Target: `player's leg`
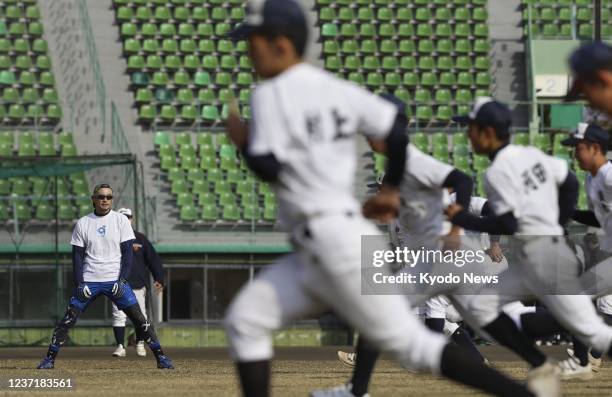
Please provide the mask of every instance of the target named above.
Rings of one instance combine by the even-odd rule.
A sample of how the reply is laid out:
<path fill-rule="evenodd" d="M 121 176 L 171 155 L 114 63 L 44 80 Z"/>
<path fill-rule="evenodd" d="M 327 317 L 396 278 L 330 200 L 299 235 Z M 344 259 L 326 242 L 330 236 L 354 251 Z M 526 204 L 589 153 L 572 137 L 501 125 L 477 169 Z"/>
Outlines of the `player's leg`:
<path fill-rule="evenodd" d="M 266 268 L 258 275 L 254 281 L 245 285 L 234 299 L 228 309 L 224 320 L 231 356 L 236 363 L 242 389 L 244 396 L 269 396 L 270 362 L 273 356 L 272 339 L 272 332 L 289 320 L 322 311 L 324 307 L 305 291 L 302 278 L 305 270 L 297 254 L 292 254 L 283 257 L 273 265 Z"/>
<path fill-rule="evenodd" d="M 80 315 L 85 311 L 89 304 L 95 300 L 100 295 L 101 291 L 99 283 L 86 283 L 91 293 L 89 298 L 74 292 L 69 301 L 68 307 L 61 320 L 56 324 L 46 356 L 37 367 L 39 369 L 49 369 L 53 368 L 55 359 L 60 349 L 65 343 L 67 339 L 69 330 L 75 326 Z"/>
<path fill-rule="evenodd" d="M 589 295 L 570 295 L 566 293 L 581 289 L 584 285 L 579 283 L 576 276 L 581 269 L 574 253 L 564 240 L 547 238 L 543 238 L 525 243 L 522 250 L 525 260 L 525 264 L 521 269 L 525 286 L 542 302 L 557 320 L 561 326 L 584 343 L 600 351 L 608 351 L 612 342 L 612 327 L 607 326 L 597 314 Z M 597 268 L 601 267 L 606 261 L 595 266 Z M 595 274 L 599 273 L 597 269 L 591 268 Z M 547 248 L 548 252 L 542 250 Z M 584 282 L 585 278 L 579 281 Z"/>
<path fill-rule="evenodd" d="M 123 311 L 118 309 L 114 302 L 112 304 L 112 309 L 113 333 L 115 338 L 116 344 L 116 348 L 114 352 L 113 351 L 113 356 L 119 357 L 123 357 L 126 355 L 125 344 L 125 330 L 127 317 Z"/>
<path fill-rule="evenodd" d="M 527 389 L 492 369 L 451 343 L 442 335 L 431 332 L 413 315 L 406 297 L 395 295 L 364 295 L 361 290 L 360 253 L 353 248 L 361 245 L 360 236 L 377 234 L 376 229 L 369 223 L 357 218 L 339 217 L 326 217 L 310 222 L 306 240 L 302 242 L 306 247 L 306 251 L 318 270 L 306 285 L 318 297 L 333 307 L 335 311 L 355 327 L 363 337 L 379 349 L 392 352 L 404 367 L 415 370 L 436 373 L 458 382 L 475 387 L 496 395 L 530 395 Z M 354 235 L 338 233 L 338 230 L 352 230 L 358 232 Z"/>
<path fill-rule="evenodd" d="M 112 290 L 114 283 L 107 283 L 103 293 L 109 297 L 126 315 L 130 319 L 134 325 L 136 334 L 139 338 L 142 338 L 152 351 L 157 361 L 158 368 L 163 369 L 173 369 L 172 361 L 165 355 L 157 337 L 155 333 L 153 325 L 149 323 L 139 307 L 138 302 L 134 293 L 129 284 L 124 284 L 121 291 L 113 295 Z"/>
<path fill-rule="evenodd" d="M 521 280 L 515 269 L 509 268 L 498 275 L 499 284 L 486 286 L 478 295 L 452 295 L 452 302 L 462 315 L 465 321 L 474 329 L 483 331 L 502 345 L 516 353 L 534 368 L 542 366 L 547 360 L 545 355 L 538 349 L 533 340 L 523 333 L 518 325 L 501 309 L 507 304 L 519 300 L 520 296 L 509 293 L 523 289 Z"/>
<path fill-rule="evenodd" d="M 138 302 L 139 307 L 145 319 L 147 319 L 146 299 L 146 295 L 147 291 L 146 287 L 141 288 L 133 290 Z M 137 338 L 136 349 L 137 355 L 142 357 L 146 356 L 146 351 L 144 347 L 144 340 Z"/>

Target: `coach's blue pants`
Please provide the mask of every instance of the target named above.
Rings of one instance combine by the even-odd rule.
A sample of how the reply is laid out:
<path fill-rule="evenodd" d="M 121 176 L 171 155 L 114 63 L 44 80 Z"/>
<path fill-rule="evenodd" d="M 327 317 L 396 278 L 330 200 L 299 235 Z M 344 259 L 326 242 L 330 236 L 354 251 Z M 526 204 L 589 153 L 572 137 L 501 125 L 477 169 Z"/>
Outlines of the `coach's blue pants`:
<path fill-rule="evenodd" d="M 135 304 L 138 304 L 136 297 L 131 287 L 127 284 L 124 286 L 125 290 L 123 296 L 118 299 L 113 296 L 112 289 L 115 282 L 111 281 L 112 282 L 87 282 L 85 283 L 89 288 L 91 292 L 91 296 L 87 301 L 83 302 L 77 298 L 76 294 L 73 294 L 70 299 L 70 305 L 73 306 L 83 313 L 87 308 L 98 296 L 103 295 L 107 296 L 121 310 L 125 309 Z"/>

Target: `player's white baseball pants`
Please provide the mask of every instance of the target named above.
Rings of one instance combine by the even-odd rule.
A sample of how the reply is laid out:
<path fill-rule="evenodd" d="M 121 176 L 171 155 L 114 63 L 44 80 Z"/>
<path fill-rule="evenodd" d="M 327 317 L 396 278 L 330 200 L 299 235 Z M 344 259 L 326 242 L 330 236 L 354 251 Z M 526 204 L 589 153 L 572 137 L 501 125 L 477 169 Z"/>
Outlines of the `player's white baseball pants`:
<path fill-rule="evenodd" d="M 127 317 L 123 311 L 118 309 L 114 302 L 112 305 L 112 309 L 113 327 L 125 327 L 126 325 Z M 138 289 L 132 289 L 137 299 L 140 308 L 146 320 L 147 319 L 146 304 L 146 287 Z"/>
<path fill-rule="evenodd" d="M 467 307 L 479 327 L 488 324 L 496 318 L 503 305 L 528 295 L 536 296 L 565 328 L 584 343 L 600 351 L 607 351 L 612 341 L 612 328 L 608 327 L 597 314 L 593 306 L 589 295 L 564 295 L 550 294 L 551 289 L 560 284 L 568 287 L 575 283 L 577 290 L 580 266 L 573 252 L 562 237 L 544 237 L 536 238 L 532 236 L 528 241 L 522 243 L 522 253 L 519 258 L 510 260 L 510 268 L 499 275 L 499 284 L 487 286 L 479 295 L 473 296 Z M 525 295 L 517 295 L 515 291 L 527 291 Z"/>
<path fill-rule="evenodd" d="M 447 340 L 444 336 L 431 332 L 412 315 L 409 303 L 405 297 L 396 295 L 363 295 L 361 290 L 360 251 L 362 235 L 379 235 L 378 229 L 359 215 L 336 214 L 314 217 L 293 231 L 295 253 L 283 257 L 260 273 L 253 282 L 243 287 L 228 309 L 225 320 L 231 355 L 235 360 L 245 362 L 271 359 L 273 355 L 272 332 L 289 321 L 314 315 L 328 309 L 334 310 L 381 350 L 392 352 L 401 364 L 408 368 L 439 373 L 441 354 Z"/>

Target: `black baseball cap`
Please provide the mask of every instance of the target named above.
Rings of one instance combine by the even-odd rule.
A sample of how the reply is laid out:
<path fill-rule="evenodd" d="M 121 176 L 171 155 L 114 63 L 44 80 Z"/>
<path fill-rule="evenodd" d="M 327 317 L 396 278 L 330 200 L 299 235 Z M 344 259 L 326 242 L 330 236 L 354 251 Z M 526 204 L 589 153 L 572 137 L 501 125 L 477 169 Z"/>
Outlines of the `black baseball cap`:
<path fill-rule="evenodd" d="M 565 98 L 567 102 L 579 99 L 582 89 L 581 87 L 583 78 L 593 76 L 595 72 L 599 70 L 612 68 L 612 46 L 602 42 L 590 42 L 582 45 L 571 54 L 568 61 L 573 77 L 573 83 Z"/>
<path fill-rule="evenodd" d="M 504 132 L 508 131 L 511 124 L 512 118 L 511 112 L 508 106 L 490 97 L 478 97 L 470 114 L 455 116 L 451 119 L 457 123 L 466 124 L 475 123 L 482 126 L 495 128 L 497 132 Z"/>
<path fill-rule="evenodd" d="M 275 28 L 298 29 L 303 29 L 307 30 L 307 19 L 302 7 L 296 0 L 248 0 L 246 7 L 246 15 L 245 20 L 230 33 L 230 37 L 234 39 L 242 39 L 257 31 L 258 29 L 270 27 Z"/>
<path fill-rule="evenodd" d="M 571 133 L 570 137 L 562 141 L 561 144 L 565 146 L 575 146 L 582 141 L 586 141 L 599 144 L 601 147 L 603 152 L 607 151 L 609 139 L 609 135 L 607 131 L 595 124 L 579 123 L 577 129 Z"/>

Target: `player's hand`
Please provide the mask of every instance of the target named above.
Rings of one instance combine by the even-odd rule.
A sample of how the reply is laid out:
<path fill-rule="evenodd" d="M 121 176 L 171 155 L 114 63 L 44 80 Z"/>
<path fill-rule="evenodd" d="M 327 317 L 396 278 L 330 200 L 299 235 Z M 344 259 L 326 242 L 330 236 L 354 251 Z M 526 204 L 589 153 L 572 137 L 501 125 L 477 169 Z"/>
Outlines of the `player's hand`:
<path fill-rule="evenodd" d="M 80 283 L 77 288 L 76 291 L 76 296 L 79 301 L 83 302 L 87 302 L 91 296 L 91 291 L 88 286 L 84 283 Z"/>
<path fill-rule="evenodd" d="M 241 120 L 240 115 L 239 109 L 235 98 L 231 97 L 228 102 L 228 116 L 226 120 L 226 126 L 227 134 L 236 147 L 242 150 L 246 146 L 247 142 L 248 134 L 248 128 L 246 124 Z"/>
<path fill-rule="evenodd" d="M 115 282 L 113 286 L 111 291 L 113 295 L 113 297 L 118 299 L 122 297 L 125 293 L 125 291 L 127 287 L 127 281 L 124 279 L 119 279 L 119 280 Z"/>
<path fill-rule="evenodd" d="M 443 236 L 442 241 L 443 239 L 443 250 L 449 250 L 454 251 L 459 249 L 461 245 L 461 234 L 462 228 L 456 225 L 452 225 L 451 229 L 447 235 Z"/>
<path fill-rule="evenodd" d="M 399 191 L 398 189 L 389 186 L 383 185 L 378 194 L 366 201 L 362 209 L 363 215 L 367 218 L 373 219 L 383 223 L 387 223 L 393 220 L 398 214 L 401 201 Z"/>
<path fill-rule="evenodd" d="M 494 242 L 490 244 L 492 245 L 491 246 L 487 253 L 493 261 L 497 263 L 501 262 L 504 258 L 504 256 L 500 245 L 498 242 Z"/>
<path fill-rule="evenodd" d="M 450 222 L 459 212 L 463 211 L 463 207 L 460 205 L 456 203 L 451 203 L 444 211 L 444 212 Z"/>
<path fill-rule="evenodd" d="M 155 294 L 158 295 L 162 292 L 163 288 L 163 284 L 159 283 L 158 281 L 154 281 L 153 285 L 154 287 Z"/>

